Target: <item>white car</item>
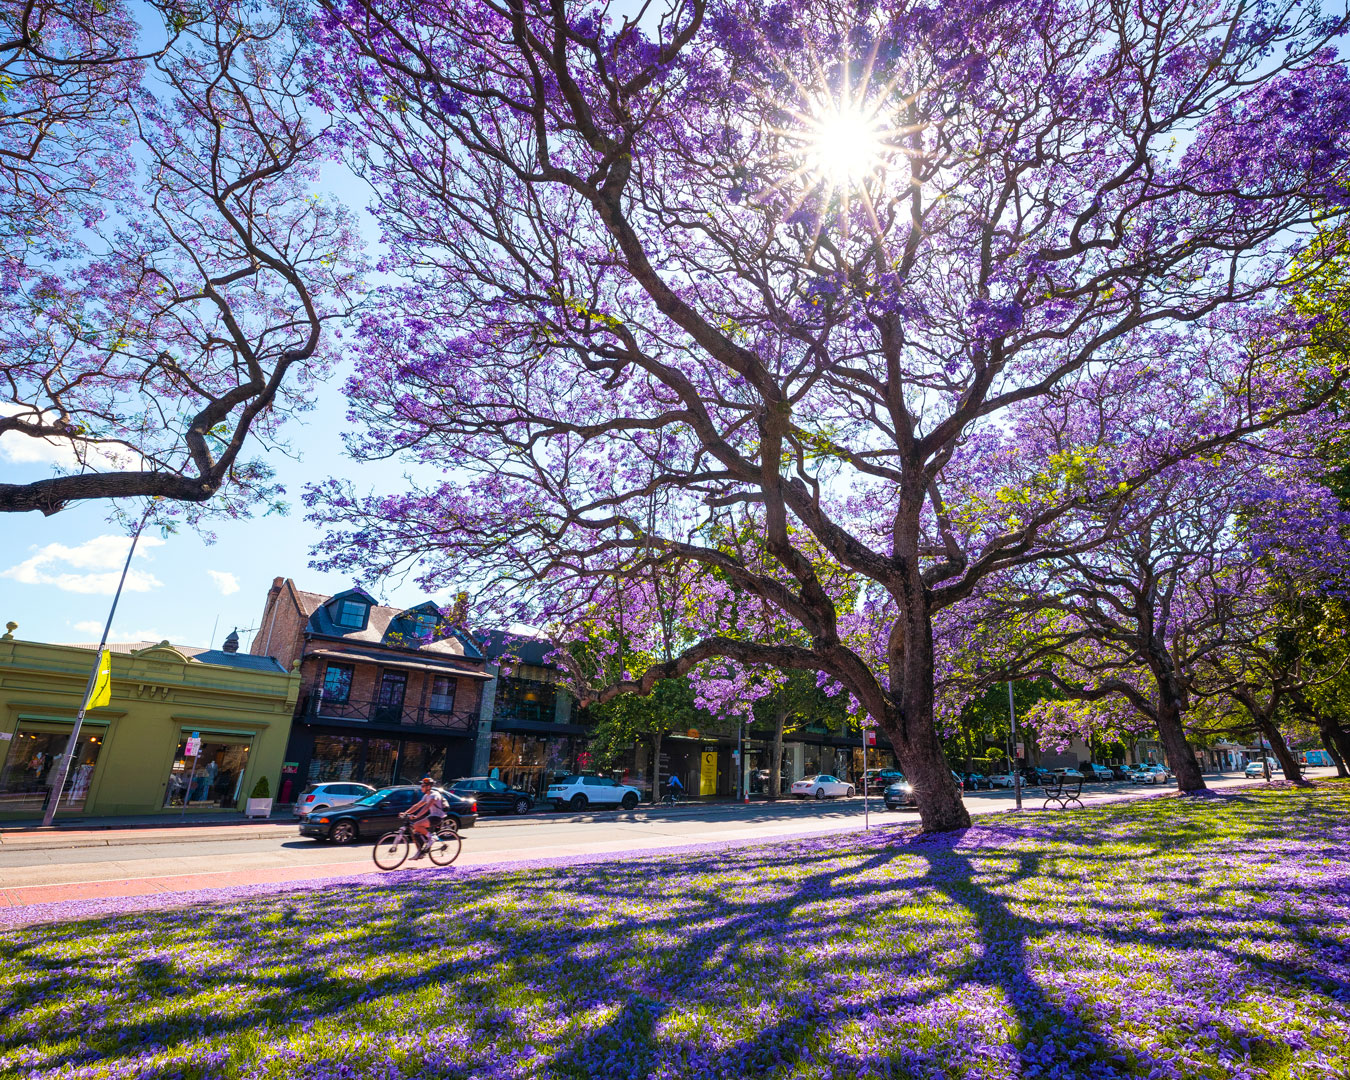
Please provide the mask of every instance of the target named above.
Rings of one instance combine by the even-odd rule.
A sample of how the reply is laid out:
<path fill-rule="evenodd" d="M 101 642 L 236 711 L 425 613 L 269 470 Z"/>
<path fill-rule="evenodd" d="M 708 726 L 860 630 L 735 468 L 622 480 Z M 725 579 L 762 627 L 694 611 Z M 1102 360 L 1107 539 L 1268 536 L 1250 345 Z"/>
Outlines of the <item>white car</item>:
<path fill-rule="evenodd" d="M 363 783 L 349 782 L 328 782 L 311 785 L 298 797 L 294 806 L 294 817 L 305 818 L 312 813 L 348 805 L 375 792 L 376 788 Z"/>
<path fill-rule="evenodd" d="M 574 811 L 582 811 L 593 805 L 621 807 L 626 810 L 633 810 L 638 804 L 642 794 L 637 788 L 623 785 L 611 778 L 595 775 L 568 775 L 560 781 L 549 786 L 544 797 L 557 809 L 568 808 Z"/>
<path fill-rule="evenodd" d="M 854 786 L 826 773 L 802 778 L 794 782 L 790 791 L 794 797 L 804 799 L 810 797 L 820 800 L 825 798 L 852 797 L 855 793 Z"/>
<path fill-rule="evenodd" d="M 1157 764 L 1150 764 L 1140 767 L 1137 771 L 1137 782 L 1149 784 L 1166 784 L 1170 778 L 1171 774 L 1165 767 Z"/>
<path fill-rule="evenodd" d="M 991 774 L 988 778 L 993 788 L 1003 788 L 1010 789 L 1015 786 L 1014 778 L 1011 773 Z"/>

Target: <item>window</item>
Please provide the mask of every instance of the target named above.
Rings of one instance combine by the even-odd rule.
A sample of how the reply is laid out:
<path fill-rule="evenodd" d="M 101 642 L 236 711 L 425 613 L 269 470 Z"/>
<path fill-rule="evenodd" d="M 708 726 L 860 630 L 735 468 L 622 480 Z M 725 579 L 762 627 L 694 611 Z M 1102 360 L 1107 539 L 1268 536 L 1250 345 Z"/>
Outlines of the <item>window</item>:
<path fill-rule="evenodd" d="M 368 609 L 368 605 L 359 599 L 343 599 L 337 606 L 334 618 L 336 624 L 345 628 L 360 629 L 365 626 Z"/>
<path fill-rule="evenodd" d="M 8 745 L 8 753 L 0 770 L 0 809 L 41 814 L 47 800 L 49 785 L 55 781 L 56 768 L 64 752 L 69 733 L 21 723 Z M 59 806 L 60 811 L 78 812 L 83 810 L 104 737 L 101 729 L 84 729 L 67 775 Z"/>
<path fill-rule="evenodd" d="M 381 676 L 373 718 L 377 722 L 395 724 L 400 723 L 402 715 L 407 683 L 407 674 L 401 671 L 384 671 Z"/>
<path fill-rule="evenodd" d="M 359 737 L 316 735 L 307 777 L 310 783 L 337 782 L 353 779 L 358 775 L 364 740 Z"/>
<path fill-rule="evenodd" d="M 195 756 L 187 756 L 188 739 L 179 738 L 165 791 L 164 807 L 201 807 L 233 808 L 237 805 L 252 739 L 216 736 L 211 742 L 199 738 L 195 744 L 197 752 Z"/>
<path fill-rule="evenodd" d="M 453 712 L 457 684 L 457 680 L 450 676 L 437 675 L 433 679 L 430 700 L 430 711 L 437 713 L 449 713 Z"/>
<path fill-rule="evenodd" d="M 500 721 L 555 722 L 557 688 L 553 683 L 511 676 L 504 676 L 499 679 L 494 709 L 494 719 Z"/>
<path fill-rule="evenodd" d="M 353 665 L 329 662 L 326 667 L 322 693 L 324 700 L 334 703 L 346 703 L 349 699 L 354 671 Z"/>

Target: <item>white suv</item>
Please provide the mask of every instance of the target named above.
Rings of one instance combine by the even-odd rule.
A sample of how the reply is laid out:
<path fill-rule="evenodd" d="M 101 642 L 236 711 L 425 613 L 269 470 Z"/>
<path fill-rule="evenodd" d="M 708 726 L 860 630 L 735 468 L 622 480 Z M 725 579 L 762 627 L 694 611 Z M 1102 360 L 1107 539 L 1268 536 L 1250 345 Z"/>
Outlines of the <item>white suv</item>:
<path fill-rule="evenodd" d="M 322 811 L 336 807 L 348 805 L 376 791 L 374 787 L 363 783 L 349 782 L 329 782 L 311 785 L 297 798 L 294 808 L 294 817 L 303 818 L 316 811 Z"/>
<path fill-rule="evenodd" d="M 637 806 L 641 796 L 638 788 L 622 785 L 610 778 L 594 775 L 570 775 L 549 786 L 544 797 L 557 809 L 561 809 L 565 806 L 575 811 L 586 810 L 590 805 L 619 806 L 626 810 L 631 810 Z"/>

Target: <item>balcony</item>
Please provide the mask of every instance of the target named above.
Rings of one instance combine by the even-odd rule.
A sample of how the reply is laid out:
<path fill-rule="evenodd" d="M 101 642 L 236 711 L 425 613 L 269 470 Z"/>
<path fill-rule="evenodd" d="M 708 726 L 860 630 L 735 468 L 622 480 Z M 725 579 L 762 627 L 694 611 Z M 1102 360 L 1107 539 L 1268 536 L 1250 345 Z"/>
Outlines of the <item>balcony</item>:
<path fill-rule="evenodd" d="M 309 722 L 334 722 L 360 724 L 373 724 L 431 731 L 452 732 L 467 734 L 475 730 L 478 719 L 477 711 L 451 707 L 448 711 L 431 705 L 419 706 L 406 703 L 395 705 L 382 703 L 377 700 L 351 698 L 341 701 L 326 699 L 322 693 L 314 692 L 302 699 L 299 718 Z"/>

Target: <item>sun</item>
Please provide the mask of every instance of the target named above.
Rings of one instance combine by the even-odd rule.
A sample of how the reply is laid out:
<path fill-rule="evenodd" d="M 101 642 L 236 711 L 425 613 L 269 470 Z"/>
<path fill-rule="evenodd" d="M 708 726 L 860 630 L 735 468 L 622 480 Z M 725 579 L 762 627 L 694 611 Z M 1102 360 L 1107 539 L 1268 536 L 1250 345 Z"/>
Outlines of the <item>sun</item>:
<path fill-rule="evenodd" d="M 844 189 L 860 187 L 883 166 L 885 146 L 884 135 L 875 112 L 847 102 L 824 102 L 807 121 L 805 139 L 812 172 L 830 187 Z"/>

